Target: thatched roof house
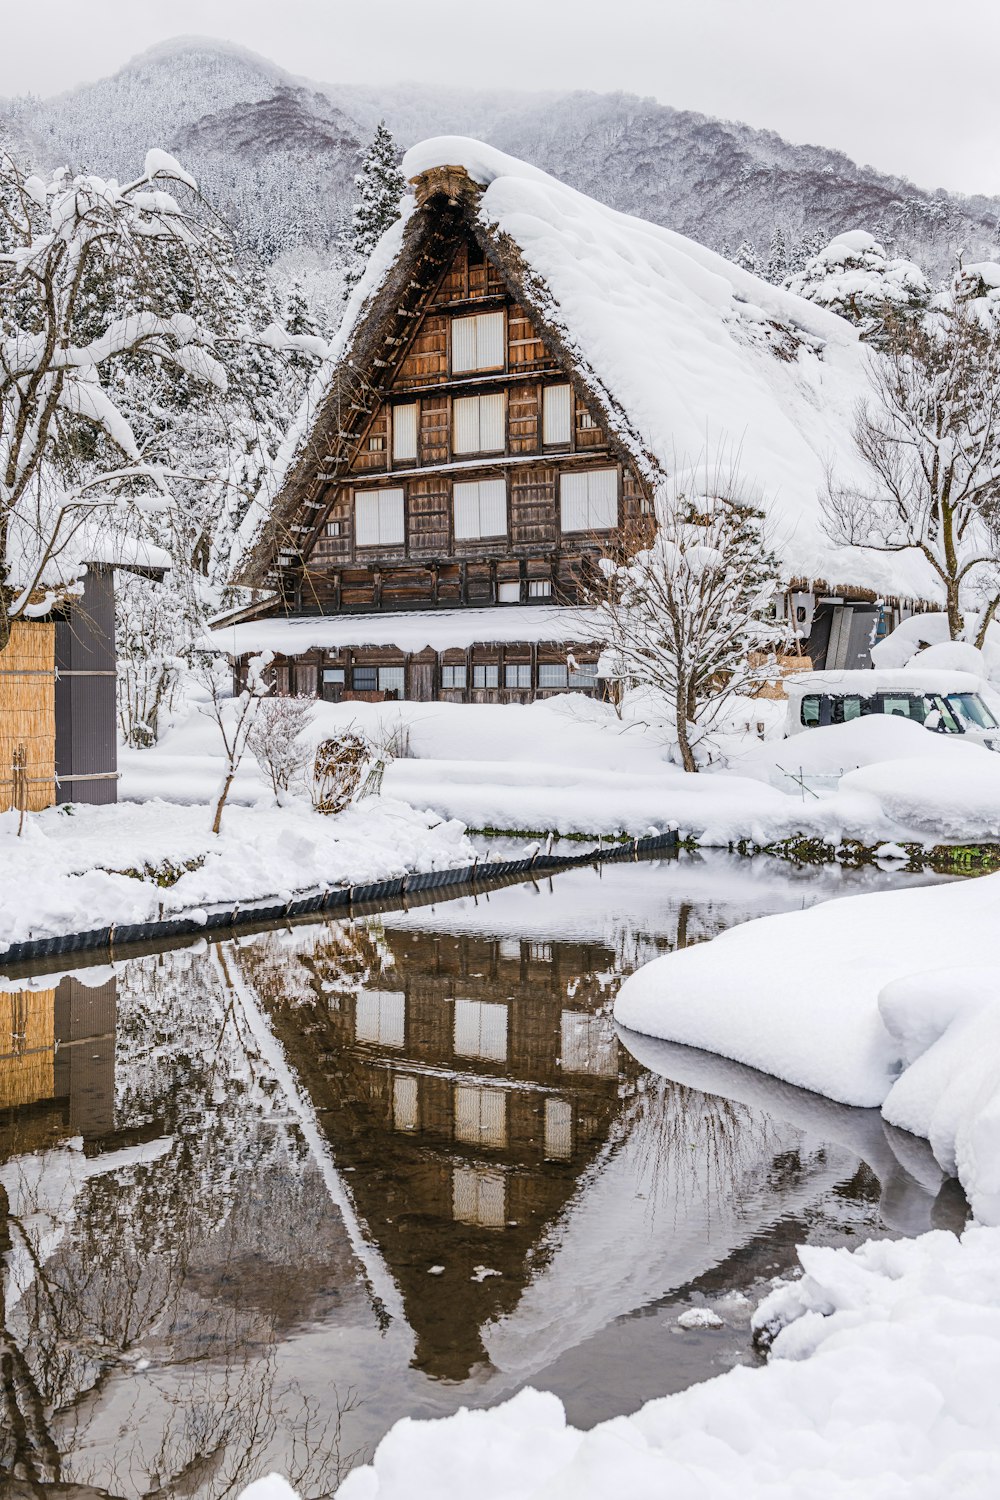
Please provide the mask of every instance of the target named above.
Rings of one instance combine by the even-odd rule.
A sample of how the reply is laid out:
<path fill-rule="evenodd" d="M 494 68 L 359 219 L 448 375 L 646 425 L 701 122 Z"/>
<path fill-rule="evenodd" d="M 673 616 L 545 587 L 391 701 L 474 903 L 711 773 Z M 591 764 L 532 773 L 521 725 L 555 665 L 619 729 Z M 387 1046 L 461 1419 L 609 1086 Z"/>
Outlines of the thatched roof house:
<path fill-rule="evenodd" d="M 236 581 L 271 593 L 265 604 L 227 622 L 236 656 L 258 644 L 250 621 L 262 615 L 312 621 L 309 679 L 322 670 L 327 643 L 317 617 L 338 616 L 337 651 L 343 649 L 344 614 L 358 615 L 353 645 L 366 647 L 364 616 L 449 609 L 579 603 L 588 563 L 603 541 L 651 510 L 655 491 L 667 484 L 697 495 L 733 480 L 760 498 L 772 516 L 776 544 L 812 619 L 820 594 L 868 603 L 884 595 L 930 597 L 930 581 L 921 559 L 892 559 L 831 544 L 823 530 L 819 499 L 829 465 L 852 469 L 851 410 L 867 389 L 865 362 L 873 357 L 846 322 L 745 272 L 680 235 L 611 210 L 531 167 L 473 141 L 445 137 L 413 148 L 403 162 L 414 189 L 401 221 L 383 237 L 348 307 L 343 328 L 281 457 L 271 495 L 246 518 Z"/>

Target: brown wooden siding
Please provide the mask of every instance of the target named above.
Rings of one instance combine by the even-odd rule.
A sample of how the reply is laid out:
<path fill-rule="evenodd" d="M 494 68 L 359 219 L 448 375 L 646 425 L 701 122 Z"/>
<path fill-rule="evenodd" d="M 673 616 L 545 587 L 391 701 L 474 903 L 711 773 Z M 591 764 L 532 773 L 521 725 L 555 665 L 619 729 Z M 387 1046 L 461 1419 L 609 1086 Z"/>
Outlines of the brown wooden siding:
<path fill-rule="evenodd" d="M 419 427 L 418 449 L 421 466 L 428 466 L 447 463 L 450 456 L 450 402 L 448 396 L 429 396 L 421 399 Z"/>
<path fill-rule="evenodd" d="M 533 322 L 525 310 L 516 303 L 512 303 L 508 311 L 507 328 L 509 369 L 513 372 L 550 366 L 551 358 Z"/>
<path fill-rule="evenodd" d="M 510 389 L 508 398 L 509 452 L 516 453 L 536 452 L 540 446 L 540 387 L 532 383 L 524 385 L 513 385 Z"/>
<path fill-rule="evenodd" d="M 557 503 L 557 471 L 553 466 L 523 467 L 513 473 L 510 492 L 510 515 L 511 543 L 516 546 L 532 545 L 552 548 L 558 540 Z"/>
<path fill-rule="evenodd" d="M 451 508 L 450 483 L 442 475 L 422 479 L 415 478 L 409 482 L 407 499 L 409 546 L 411 555 L 441 556 L 450 552 L 451 534 L 450 512 Z"/>
<path fill-rule="evenodd" d="M 399 366 L 394 384 L 395 389 L 404 389 L 437 383 L 448 378 L 448 333 L 449 319 L 444 315 L 431 312 L 424 317 L 406 355 Z"/>

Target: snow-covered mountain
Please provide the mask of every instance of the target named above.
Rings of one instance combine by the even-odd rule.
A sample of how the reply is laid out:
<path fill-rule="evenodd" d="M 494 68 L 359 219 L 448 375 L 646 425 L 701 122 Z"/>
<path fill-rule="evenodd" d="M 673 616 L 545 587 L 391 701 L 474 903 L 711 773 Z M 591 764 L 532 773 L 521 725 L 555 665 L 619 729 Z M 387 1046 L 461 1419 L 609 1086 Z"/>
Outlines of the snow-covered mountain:
<path fill-rule="evenodd" d="M 44 167 L 63 160 L 98 171 L 136 171 L 150 143 L 177 150 L 250 245 L 268 258 L 295 244 L 327 246 L 348 207 L 361 147 L 383 116 L 404 147 L 425 136 L 455 133 L 483 138 L 614 207 L 671 227 L 716 249 L 733 249 L 747 239 L 766 262 L 776 227 L 792 247 L 811 237 L 830 238 L 846 229 L 864 228 L 925 267 L 932 277 L 943 275 L 960 247 L 970 259 L 997 257 L 1000 199 L 928 192 L 823 147 L 793 145 L 778 135 L 623 94 L 446 90 L 410 84 L 378 86 L 309 84 L 244 49 L 202 39 L 177 39 L 142 54 L 113 75 L 51 99 L 20 99 L 0 105 L 0 119 Z"/>

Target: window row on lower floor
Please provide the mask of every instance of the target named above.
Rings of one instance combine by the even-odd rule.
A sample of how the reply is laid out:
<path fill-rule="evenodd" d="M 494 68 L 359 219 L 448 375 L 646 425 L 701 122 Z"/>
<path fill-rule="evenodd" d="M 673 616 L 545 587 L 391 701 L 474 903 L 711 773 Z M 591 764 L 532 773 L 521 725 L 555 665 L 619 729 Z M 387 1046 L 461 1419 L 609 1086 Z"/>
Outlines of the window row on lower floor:
<path fill-rule="evenodd" d="M 503 666 L 493 663 L 443 665 L 440 669 L 440 686 L 442 690 L 486 689 L 541 690 L 594 690 L 598 684 L 596 664 L 580 664 L 573 667 L 557 663 L 538 663 L 533 675 L 532 663 L 506 662 Z M 322 687 L 324 697 L 335 697 L 344 689 L 359 692 L 384 692 L 403 697 L 406 691 L 406 669 L 402 666 L 355 665 L 350 669 L 342 667 L 323 668 Z"/>

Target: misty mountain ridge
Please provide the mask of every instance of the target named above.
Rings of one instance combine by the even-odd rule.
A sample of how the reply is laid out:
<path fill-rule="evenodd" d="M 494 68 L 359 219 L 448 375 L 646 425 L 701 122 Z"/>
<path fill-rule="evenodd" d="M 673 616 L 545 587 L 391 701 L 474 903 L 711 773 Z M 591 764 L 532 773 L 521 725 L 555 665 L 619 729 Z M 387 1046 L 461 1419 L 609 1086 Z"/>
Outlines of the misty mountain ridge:
<path fill-rule="evenodd" d="M 43 100 L 31 97 L 0 102 L 0 125 L 42 170 L 58 165 L 122 176 L 140 171 L 146 148 L 156 144 L 176 153 L 232 224 L 241 242 L 269 261 L 299 246 L 328 252 L 350 212 L 354 177 L 375 124 L 383 117 L 402 147 L 437 133 L 473 135 L 538 166 L 596 199 L 730 253 L 747 240 L 765 261 L 777 228 L 791 247 L 857 228 L 869 229 L 894 252 L 917 260 L 934 280 L 945 275 L 960 249 L 968 261 L 1000 257 L 1000 198 L 923 191 L 902 178 L 857 165 L 840 150 L 790 143 L 777 134 L 622 93 L 442 89 L 418 84 L 326 85 L 300 79 L 246 49 L 203 39 L 181 38 L 146 51 L 109 77 Z"/>

